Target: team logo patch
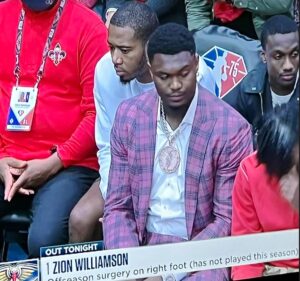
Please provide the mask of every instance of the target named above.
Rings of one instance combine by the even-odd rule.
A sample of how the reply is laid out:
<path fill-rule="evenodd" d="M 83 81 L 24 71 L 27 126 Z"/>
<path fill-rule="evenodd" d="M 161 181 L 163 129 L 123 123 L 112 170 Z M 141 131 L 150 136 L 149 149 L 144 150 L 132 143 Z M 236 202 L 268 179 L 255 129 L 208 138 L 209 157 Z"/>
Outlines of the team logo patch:
<path fill-rule="evenodd" d="M 247 69 L 242 56 L 227 50 L 220 47 L 215 46 L 209 50 L 202 56 L 207 65 L 211 68 L 215 79 L 215 92 L 218 97 L 222 98 L 242 81 L 242 80 L 247 74 Z"/>
<path fill-rule="evenodd" d="M 52 60 L 56 67 L 66 56 L 66 52 L 63 50 L 62 49 L 59 43 L 57 43 L 54 48 L 53 50 L 49 50 L 48 53 L 48 57 Z"/>
<path fill-rule="evenodd" d="M 0 280 L 3 281 L 38 281 L 39 279 L 39 275 L 38 260 L 25 260 L 27 261 L 15 262 L 1 263 L 0 266 Z"/>

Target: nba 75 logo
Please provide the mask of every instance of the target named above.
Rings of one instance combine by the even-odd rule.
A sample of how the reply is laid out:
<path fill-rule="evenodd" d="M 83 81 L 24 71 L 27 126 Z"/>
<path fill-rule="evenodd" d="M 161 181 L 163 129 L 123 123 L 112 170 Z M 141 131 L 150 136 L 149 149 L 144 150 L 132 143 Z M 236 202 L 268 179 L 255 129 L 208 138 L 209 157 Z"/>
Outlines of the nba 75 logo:
<path fill-rule="evenodd" d="M 222 98 L 239 83 L 247 74 L 247 70 L 242 56 L 232 52 L 216 46 L 215 46 L 209 50 L 202 56 L 207 65 L 212 69 L 213 75 L 215 79 L 215 92 L 218 97 Z"/>

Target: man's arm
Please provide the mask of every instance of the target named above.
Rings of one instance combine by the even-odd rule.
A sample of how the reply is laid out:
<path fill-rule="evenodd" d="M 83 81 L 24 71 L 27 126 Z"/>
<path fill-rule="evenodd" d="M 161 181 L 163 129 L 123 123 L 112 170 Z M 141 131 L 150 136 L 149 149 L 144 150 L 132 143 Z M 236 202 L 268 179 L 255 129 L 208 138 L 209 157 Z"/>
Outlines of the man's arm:
<path fill-rule="evenodd" d="M 106 70 L 101 67 L 101 59 L 97 64 L 95 72 L 94 91 L 94 95 L 96 111 L 95 134 L 95 138 L 98 149 L 97 155 L 98 161 L 100 167 L 99 172 L 101 178 L 100 183 L 100 188 L 102 195 L 104 199 L 106 198 L 108 182 L 109 169 L 111 161 L 110 140 L 110 135 L 113 122 L 109 115 L 107 111 L 107 106 L 105 106 L 103 99 L 103 92 L 102 94 L 100 84 L 102 79 L 106 79 L 104 75 Z"/>
<path fill-rule="evenodd" d="M 188 29 L 191 31 L 200 30 L 210 25 L 212 18 L 212 12 L 213 0 L 185 0 L 186 9 L 187 17 Z"/>
<path fill-rule="evenodd" d="M 291 12 L 292 4 L 293 0 L 233 0 L 233 5 L 238 8 L 242 8 L 257 14 L 261 15 L 270 16 L 278 14 L 282 14 L 286 13 Z"/>
<path fill-rule="evenodd" d="M 227 123 L 219 122 L 220 128 L 227 126 L 228 130 L 225 136 L 223 149 L 219 153 L 214 183 L 215 182 L 213 198 L 213 211 L 214 221 L 209 224 L 199 233 L 192 240 L 202 240 L 227 236 L 230 235 L 231 223 L 232 201 L 231 202 L 232 189 L 237 170 L 242 159 L 249 155 L 252 151 L 252 137 L 250 125 L 244 121 L 242 122 L 236 122 L 230 119 Z M 229 272 L 227 268 L 223 268 L 219 269 L 200 271 L 183 280 L 193 281 L 208 280 L 223 281 L 229 279 Z"/>
<path fill-rule="evenodd" d="M 244 121 L 235 122 L 230 118 L 227 123 L 228 130 L 225 136 L 224 145 L 222 149 L 219 153 L 214 183 L 213 206 L 213 210 L 212 210 L 215 220 L 209 224 L 199 233 L 192 240 L 202 240 L 226 236 L 230 234 L 232 205 L 232 189 L 237 170 L 241 161 L 253 151 L 251 128 L 249 124 Z M 220 122 L 220 126 L 226 126 L 224 123 Z"/>
<path fill-rule="evenodd" d="M 99 21 L 99 25 L 94 26 L 92 30 L 87 30 L 88 34 L 84 37 L 80 43 L 81 49 L 78 54 L 79 58 L 80 70 L 79 74 L 82 91 L 82 98 L 80 106 L 82 120 L 70 138 L 64 143 L 57 146 L 57 151 L 64 167 L 67 167 L 74 164 L 88 156 L 92 155 L 96 150 L 94 131 L 95 131 L 95 110 L 93 94 L 94 72 L 96 64 L 103 55 L 108 51 L 107 40 L 107 31 L 103 23 Z"/>
<path fill-rule="evenodd" d="M 107 196 L 105 202 L 104 217 L 103 221 L 104 225 L 104 238 L 105 246 L 107 249 L 139 246 L 139 242 L 136 223 L 134 213 L 134 209 L 131 190 L 131 184 L 129 175 L 128 152 L 129 139 L 128 128 L 130 121 L 126 118 L 126 114 L 130 111 L 124 103 L 118 109 L 111 134 L 111 163 L 109 175 Z M 132 117 L 131 121 L 135 119 Z"/>

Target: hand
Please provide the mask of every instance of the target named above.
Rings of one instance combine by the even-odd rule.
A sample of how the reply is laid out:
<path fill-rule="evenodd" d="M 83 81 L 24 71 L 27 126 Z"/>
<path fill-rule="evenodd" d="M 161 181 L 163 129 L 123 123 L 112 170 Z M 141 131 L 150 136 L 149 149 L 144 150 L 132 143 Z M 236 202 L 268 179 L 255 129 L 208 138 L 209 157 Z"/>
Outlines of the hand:
<path fill-rule="evenodd" d="M 14 168 L 10 167 L 9 169 L 11 174 L 13 175 L 14 181 L 15 182 L 23 172 L 26 169 L 24 168 L 20 169 L 18 168 Z M 25 195 L 30 195 L 34 194 L 34 190 L 30 189 L 23 188 L 21 187 L 18 191 L 18 193 Z"/>
<path fill-rule="evenodd" d="M 48 158 L 44 159 L 38 159 L 27 161 L 27 165 L 26 168 L 12 186 L 5 200 L 11 201 L 16 192 L 21 191 L 21 188 L 28 189 L 32 190 L 38 187 L 48 180 L 50 177 L 54 175 L 63 167 L 61 161 L 56 152 Z"/>
<path fill-rule="evenodd" d="M 25 161 L 23 161 L 10 157 L 5 157 L 7 158 L 2 158 L 0 161 L 0 177 L 1 181 L 4 183 L 4 198 L 8 198 L 7 197 L 15 181 L 15 178 L 19 176 L 23 171 L 26 168 L 27 164 Z"/>

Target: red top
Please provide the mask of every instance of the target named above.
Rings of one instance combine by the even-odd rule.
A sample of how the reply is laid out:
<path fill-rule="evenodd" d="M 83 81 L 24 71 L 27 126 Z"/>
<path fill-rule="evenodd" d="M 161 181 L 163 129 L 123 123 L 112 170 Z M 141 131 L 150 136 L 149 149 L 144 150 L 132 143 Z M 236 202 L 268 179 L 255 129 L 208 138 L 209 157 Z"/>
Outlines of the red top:
<path fill-rule="evenodd" d="M 294 208 L 281 194 L 278 179 L 269 177 L 266 171 L 266 166 L 258 164 L 256 153 L 254 153 L 242 161 L 237 173 L 233 189 L 232 205 L 233 209 L 232 220 L 232 235 L 237 235 L 276 231 L 299 228 L 299 211 Z M 262 276 L 264 268 L 264 263 L 256 264 L 235 267 L 232 270 L 232 276 L 233 280 L 237 280 L 257 277 Z M 268 264 L 280 267 L 286 267 L 299 268 L 299 259 L 294 260 L 274 261 Z"/>
<path fill-rule="evenodd" d="M 61 50 L 67 55 L 56 65 L 48 55 L 46 62 L 44 75 L 39 85 L 39 89 L 32 127 L 30 132 L 20 132 L 6 131 L 7 117 L 12 89 L 16 82 L 14 74 L 17 28 L 22 4 L 21 0 L 8 0 L 0 3 L 0 26 L 6 26 L 1 30 L 0 43 L 0 52 L 1 56 L 0 73 L 0 157 L 11 156 L 22 160 L 41 159 L 50 156 L 52 147 L 57 147 L 58 154 L 64 166 L 77 165 L 98 169 L 94 136 L 94 128 L 95 112 L 93 95 L 94 71 L 96 63 L 108 51 L 106 27 L 97 15 L 75 0 L 68 0 L 64 9 L 51 45 L 50 52 L 59 43 Z M 23 40 L 21 45 L 20 64 L 20 86 L 28 86 L 33 87 L 36 81 L 37 72 L 42 60 L 42 54 L 51 24 L 60 2 L 59 0 L 51 10 L 42 12 L 33 12 L 25 8 L 25 23 L 23 31 Z"/>
<path fill-rule="evenodd" d="M 214 17 L 221 20 L 224 23 L 231 22 L 241 16 L 241 15 L 244 11 L 244 9 L 240 8 L 238 8 L 229 3 L 223 2 L 215 2 L 214 5 L 213 9 L 214 11 Z"/>

